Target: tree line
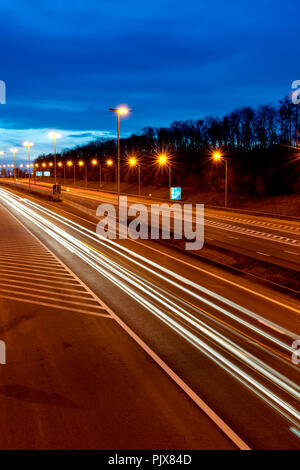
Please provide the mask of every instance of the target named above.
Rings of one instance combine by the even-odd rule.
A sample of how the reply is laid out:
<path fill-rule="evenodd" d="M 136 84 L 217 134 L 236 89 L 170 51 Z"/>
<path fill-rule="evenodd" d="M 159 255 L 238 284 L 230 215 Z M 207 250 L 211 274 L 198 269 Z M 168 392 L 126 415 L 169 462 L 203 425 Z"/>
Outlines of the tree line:
<path fill-rule="evenodd" d="M 164 153 L 169 157 L 172 167 L 172 183 L 183 186 L 188 191 L 223 191 L 224 169 L 222 164 L 216 165 L 210 156 L 217 148 L 228 161 L 230 190 L 232 194 L 251 195 L 267 195 L 292 194 L 300 191 L 300 180 L 299 176 L 300 162 L 299 106 L 293 104 L 290 97 L 284 97 L 276 106 L 268 104 L 254 108 L 247 106 L 236 109 L 222 117 L 210 116 L 195 120 L 175 121 L 168 127 L 146 127 L 139 133 L 121 139 L 121 160 L 122 166 L 121 177 L 122 181 L 132 181 L 136 178 L 133 171 L 129 171 L 127 161 L 133 154 L 141 164 L 143 183 L 159 186 L 166 185 L 168 181 L 167 171 L 162 171 L 156 160 L 159 154 Z M 117 144 L 116 139 L 98 139 L 86 145 L 64 150 L 58 157 L 62 162 L 83 160 L 88 164 L 94 157 L 103 164 L 103 179 L 112 179 L 114 175 L 112 168 L 107 168 L 105 164 L 108 158 L 116 162 Z M 39 156 L 36 162 L 53 161 L 53 154 Z M 89 167 L 89 178 L 93 178 L 93 170 Z"/>

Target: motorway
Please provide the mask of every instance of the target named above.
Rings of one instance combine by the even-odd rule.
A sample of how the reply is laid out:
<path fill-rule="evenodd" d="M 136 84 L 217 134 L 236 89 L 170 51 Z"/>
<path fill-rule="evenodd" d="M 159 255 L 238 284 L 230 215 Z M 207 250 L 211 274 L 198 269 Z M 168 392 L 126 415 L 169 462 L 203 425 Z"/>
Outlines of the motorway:
<path fill-rule="evenodd" d="M 299 366 L 292 363 L 292 342 L 300 337 L 300 302 L 293 296 L 206 264 L 151 241 L 127 240 L 102 240 L 95 233 L 97 219 L 66 205 L 40 201 L 31 196 L 20 196 L 0 188 L 1 244 L 3 258 L 0 263 L 1 282 L 0 295 L 3 322 L 0 338 L 7 342 L 7 364 L 0 366 L 3 371 L 0 398 L 4 415 L 1 424 L 1 448 L 132 448 L 204 449 L 209 448 L 300 449 Z"/>
<path fill-rule="evenodd" d="M 259 260 L 294 270 L 300 272 L 300 220 L 288 220 L 273 216 L 252 214 L 235 211 L 227 211 L 220 209 L 205 208 L 205 243 L 225 249 Z M 85 205 L 95 212 L 100 202 L 116 204 L 116 195 L 112 193 L 94 191 L 82 188 L 63 187 L 63 198 L 67 201 L 72 201 L 78 204 Z M 153 204 L 160 204 L 162 201 L 136 196 L 128 196 L 128 203 L 138 202 L 146 205 Z M 33 185 L 35 190 L 48 195 L 52 186 L 46 183 L 40 183 Z M 18 181 L 18 185 L 26 187 L 26 181 Z"/>

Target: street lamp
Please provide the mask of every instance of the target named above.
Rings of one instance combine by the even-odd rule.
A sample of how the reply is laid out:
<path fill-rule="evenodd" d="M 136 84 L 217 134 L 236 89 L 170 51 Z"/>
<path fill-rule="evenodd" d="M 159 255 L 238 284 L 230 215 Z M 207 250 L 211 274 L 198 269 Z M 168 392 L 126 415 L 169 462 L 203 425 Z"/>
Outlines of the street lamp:
<path fill-rule="evenodd" d="M 97 159 L 93 159 L 91 162 L 93 166 L 97 166 L 98 162 L 99 164 L 99 188 L 103 187 L 102 186 L 102 166 L 100 161 L 99 163 Z"/>
<path fill-rule="evenodd" d="M 79 166 L 81 167 L 85 166 L 85 185 L 87 188 L 87 165 L 85 165 L 85 162 L 81 160 L 78 163 Z"/>
<path fill-rule="evenodd" d="M 30 148 L 35 145 L 31 142 L 27 141 L 26 140 L 23 144 L 24 147 L 27 147 L 28 151 L 28 157 L 29 171 L 28 188 L 29 191 L 30 189 L 30 176 L 31 172 L 30 169 L 31 165 L 30 160 Z"/>
<path fill-rule="evenodd" d="M 108 159 L 106 163 L 108 167 L 110 167 L 114 165 L 114 164 L 113 160 L 109 159 Z M 117 170 L 117 166 L 115 166 L 115 174 L 116 186 L 118 183 Z"/>
<path fill-rule="evenodd" d="M 172 180 L 171 171 L 171 165 L 168 157 L 167 154 L 163 153 L 162 154 L 158 154 L 157 159 L 158 164 L 161 166 L 167 166 L 169 171 L 169 196 L 171 200 L 171 178 Z"/>
<path fill-rule="evenodd" d="M 4 156 L 3 157 L 3 173 L 4 177 L 6 176 L 5 167 L 5 151 L 0 151 L 0 155 Z"/>
<path fill-rule="evenodd" d="M 56 154 L 56 139 L 61 137 L 61 133 L 51 132 L 48 134 L 49 137 L 54 139 L 54 174 L 55 186 L 57 183 L 57 171 Z"/>
<path fill-rule="evenodd" d="M 17 151 L 18 153 L 18 149 L 16 148 L 11 148 L 10 150 L 13 154 L 13 169 L 14 181 L 15 179 L 15 155 Z"/>
<path fill-rule="evenodd" d="M 70 160 L 68 162 L 67 160 L 67 165 L 70 169 L 73 165 L 73 162 Z M 74 183 L 74 187 L 75 185 L 75 177 L 76 179 L 75 172 L 76 171 L 75 168 L 76 167 L 75 163 L 73 169 L 74 173 L 74 177 L 73 175 Z"/>
<path fill-rule="evenodd" d="M 126 115 L 129 113 L 129 109 L 125 107 L 121 107 L 117 108 L 109 108 L 109 111 L 115 112 L 117 115 L 117 186 L 118 202 L 119 207 L 120 205 L 120 115 Z"/>
<path fill-rule="evenodd" d="M 133 167 L 137 166 L 138 172 L 138 194 L 140 197 L 141 191 L 141 169 L 140 165 L 136 159 L 135 157 L 130 157 L 132 158 L 129 158 L 128 162 L 131 167 Z"/>
<path fill-rule="evenodd" d="M 215 151 L 212 155 L 213 159 L 217 162 L 222 162 L 223 159 L 225 163 L 225 202 L 224 207 L 227 208 L 228 202 L 228 164 L 227 160 L 219 151 Z"/>

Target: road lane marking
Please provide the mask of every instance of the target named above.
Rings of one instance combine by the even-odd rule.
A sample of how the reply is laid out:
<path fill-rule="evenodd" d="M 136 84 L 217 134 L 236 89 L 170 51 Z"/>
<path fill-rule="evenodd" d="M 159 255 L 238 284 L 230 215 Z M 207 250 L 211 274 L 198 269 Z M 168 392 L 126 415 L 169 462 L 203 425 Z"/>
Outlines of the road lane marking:
<path fill-rule="evenodd" d="M 297 256 L 298 256 L 298 253 L 293 252 L 285 250 L 283 251 L 286 253 L 291 254 Z"/>
<path fill-rule="evenodd" d="M 13 301 L 14 302 L 19 302 L 23 303 L 23 302 L 31 304 L 39 305 L 54 308 L 59 308 L 60 310 L 64 310 L 70 312 L 74 312 L 83 314 L 88 315 L 97 316 L 111 319 L 111 315 L 102 313 L 94 312 L 90 312 L 87 310 L 83 310 L 75 308 L 70 306 L 66 307 L 59 305 L 60 306 L 55 306 L 51 303 L 42 302 L 24 298 L 16 298 L 9 296 L 4 295 L 0 293 L 0 298 L 4 298 L 4 299 Z"/>
<path fill-rule="evenodd" d="M 261 252 L 256 251 L 256 253 L 264 256 L 270 257 L 272 255 L 268 254 Z"/>
<path fill-rule="evenodd" d="M 14 255 L 35 253 L 36 256 L 48 255 L 53 263 L 40 263 L 22 259 L 10 259 L 9 254 L 0 258 L 0 297 L 13 301 L 24 302 L 74 312 L 110 317 L 103 304 L 88 288 L 82 281 L 78 278 L 46 247 L 18 220 L 16 216 L 3 207 L 1 211 L 7 211 L 8 216 L 6 227 L 8 231 L 0 233 L 0 244 L 5 255 L 6 245 L 12 249 L 15 245 Z M 14 243 L 6 243 L 6 239 L 12 233 L 14 237 Z"/>

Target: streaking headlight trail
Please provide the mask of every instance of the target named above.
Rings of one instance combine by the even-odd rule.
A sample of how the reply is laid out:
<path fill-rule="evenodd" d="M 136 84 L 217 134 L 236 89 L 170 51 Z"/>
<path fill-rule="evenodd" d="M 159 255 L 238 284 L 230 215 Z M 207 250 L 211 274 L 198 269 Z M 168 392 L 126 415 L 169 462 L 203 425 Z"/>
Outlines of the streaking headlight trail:
<path fill-rule="evenodd" d="M 280 362 L 285 362 L 287 370 L 298 371 L 288 360 L 293 351 L 291 344 L 297 337 L 294 333 L 275 324 L 246 308 L 166 268 L 112 240 L 102 239 L 90 230 L 42 206 L 27 199 L 19 197 L 0 189 L 0 199 L 14 211 L 32 223 L 115 285 L 167 325 L 188 342 L 242 383 L 295 426 L 299 426 L 300 414 L 295 405 L 300 399 L 300 388 L 295 382 L 253 354 L 253 347 L 263 350 L 265 355 Z M 251 353 L 240 344 L 245 337 L 252 347 Z M 173 293 L 159 286 L 162 282 L 173 288 Z M 91 242 L 109 252 L 104 254 L 95 247 L 90 245 Z M 265 330 L 260 327 L 261 321 L 271 332 Z M 198 305 L 193 302 L 205 305 L 209 311 Z M 274 335 L 274 331 L 279 333 L 280 339 Z M 75 234 L 80 235 L 83 239 L 76 238 Z M 254 340 L 256 334 L 260 339 Z M 136 272 L 137 268 L 144 273 Z M 158 281 L 153 282 L 150 276 Z"/>

